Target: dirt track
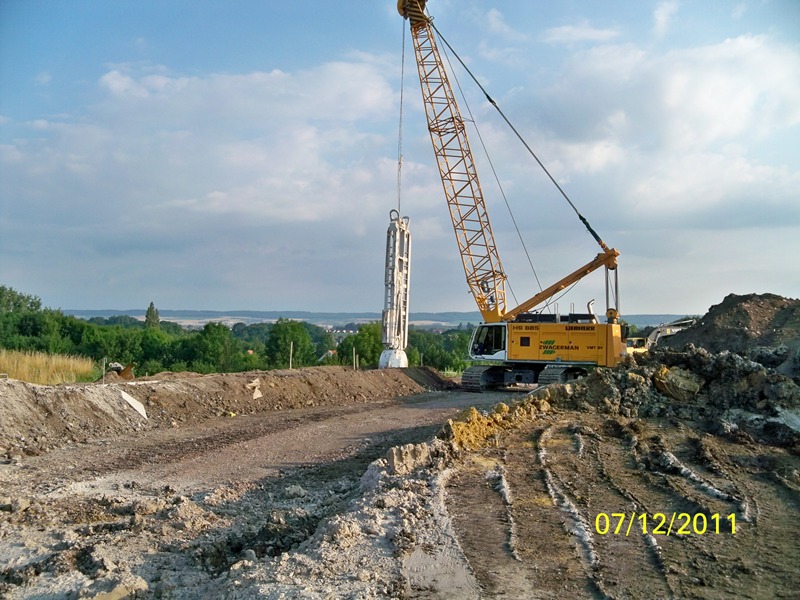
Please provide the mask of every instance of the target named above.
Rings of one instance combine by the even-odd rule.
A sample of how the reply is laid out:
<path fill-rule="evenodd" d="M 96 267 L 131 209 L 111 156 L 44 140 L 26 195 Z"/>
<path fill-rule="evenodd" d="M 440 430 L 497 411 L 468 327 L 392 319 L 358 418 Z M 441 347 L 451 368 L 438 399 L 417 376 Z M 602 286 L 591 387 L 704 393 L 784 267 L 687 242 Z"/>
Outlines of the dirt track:
<path fill-rule="evenodd" d="M 244 558 L 264 559 L 280 555 L 310 537 L 320 522 L 344 510 L 360 492 L 359 481 L 370 463 L 394 446 L 429 441 L 446 421 L 478 402 L 486 407 L 515 395 L 504 392 L 479 397 L 467 393 L 432 392 L 396 399 L 275 411 L 248 416 L 211 418 L 199 424 L 156 429 L 68 445 L 53 453 L 18 458 L 0 466 L 0 541 L 0 591 L 8 598 L 125 596 L 194 598 L 224 596 L 228 570 Z"/>
<path fill-rule="evenodd" d="M 531 423 L 503 437 L 500 446 L 471 454 L 448 485 L 447 506 L 455 521 L 457 534 L 486 597 L 537 598 L 759 598 L 796 597 L 800 586 L 800 497 L 797 486 L 798 457 L 780 449 L 707 435 L 695 429 L 659 420 L 633 421 L 565 411 Z M 680 462 L 671 466 L 665 458 L 669 452 Z"/>

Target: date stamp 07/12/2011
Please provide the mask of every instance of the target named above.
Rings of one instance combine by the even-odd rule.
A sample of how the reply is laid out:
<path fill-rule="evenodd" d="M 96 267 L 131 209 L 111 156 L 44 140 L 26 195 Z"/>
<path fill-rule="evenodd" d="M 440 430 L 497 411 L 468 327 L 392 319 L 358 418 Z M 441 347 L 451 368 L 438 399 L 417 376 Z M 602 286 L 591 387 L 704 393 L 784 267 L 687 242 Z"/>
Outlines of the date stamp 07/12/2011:
<path fill-rule="evenodd" d="M 725 533 L 736 534 L 736 515 L 732 513 L 727 515 L 698 513 L 694 514 L 686 513 L 656 513 L 652 514 L 634 513 L 598 513 L 595 519 L 595 532 L 600 535 L 621 535 L 628 536 L 632 534 L 673 535 L 702 535 L 711 534 L 716 535 Z"/>

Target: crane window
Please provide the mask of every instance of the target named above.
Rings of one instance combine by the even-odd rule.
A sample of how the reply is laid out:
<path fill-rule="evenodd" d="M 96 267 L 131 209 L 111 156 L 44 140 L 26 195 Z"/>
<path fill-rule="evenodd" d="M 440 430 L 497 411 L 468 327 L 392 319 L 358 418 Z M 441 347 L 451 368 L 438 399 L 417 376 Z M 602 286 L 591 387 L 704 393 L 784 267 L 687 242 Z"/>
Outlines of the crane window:
<path fill-rule="evenodd" d="M 487 356 L 505 350 L 505 338 L 506 328 L 503 326 L 480 326 L 475 334 L 472 349 L 473 354 Z"/>
<path fill-rule="evenodd" d="M 530 337 L 528 336 L 524 336 L 520 337 L 520 346 L 525 347 L 530 347 L 531 343 Z"/>

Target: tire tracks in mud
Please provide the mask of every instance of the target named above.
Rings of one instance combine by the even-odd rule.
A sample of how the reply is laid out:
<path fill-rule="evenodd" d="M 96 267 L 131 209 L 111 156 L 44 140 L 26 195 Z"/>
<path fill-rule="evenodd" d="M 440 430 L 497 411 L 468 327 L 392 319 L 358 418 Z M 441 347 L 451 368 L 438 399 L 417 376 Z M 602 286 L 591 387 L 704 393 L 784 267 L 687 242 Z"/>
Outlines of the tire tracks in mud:
<path fill-rule="evenodd" d="M 737 597 L 764 598 L 791 596 L 800 586 L 800 571 L 795 564 L 800 551 L 800 493 L 781 473 L 796 474 L 800 458 L 779 448 L 710 435 L 687 425 L 662 421 L 634 421 L 565 411 L 506 432 L 494 447 L 468 453 L 447 487 L 447 505 L 460 543 L 485 597 L 576 598 L 704 598 Z M 656 513 L 664 514 L 662 527 Z"/>

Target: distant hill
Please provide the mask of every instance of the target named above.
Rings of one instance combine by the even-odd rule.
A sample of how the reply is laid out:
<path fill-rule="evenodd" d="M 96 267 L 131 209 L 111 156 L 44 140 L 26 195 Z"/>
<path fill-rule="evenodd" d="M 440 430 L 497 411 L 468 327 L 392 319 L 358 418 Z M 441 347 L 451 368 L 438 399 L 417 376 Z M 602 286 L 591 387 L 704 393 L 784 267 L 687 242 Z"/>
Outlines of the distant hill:
<path fill-rule="evenodd" d="M 263 311 L 241 310 L 222 311 L 200 310 L 159 310 L 159 315 L 162 320 L 176 322 L 188 327 L 199 327 L 208 322 L 220 322 L 230 325 L 239 322 L 247 324 L 263 322 L 273 322 L 281 318 L 306 321 L 321 326 L 340 327 L 350 323 L 361 323 L 381 320 L 381 312 L 345 312 L 333 313 L 302 311 Z M 462 324 L 477 324 L 482 321 L 480 313 L 476 311 L 469 312 L 411 312 L 410 323 L 417 326 L 456 327 Z M 95 317 L 128 316 L 144 320 L 145 309 L 118 310 L 114 309 L 94 310 L 68 309 L 61 312 L 85 319 Z M 686 316 L 679 314 L 643 314 L 623 316 L 624 321 L 637 327 L 653 326 L 675 320 Z"/>

